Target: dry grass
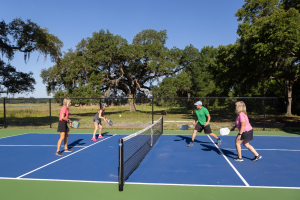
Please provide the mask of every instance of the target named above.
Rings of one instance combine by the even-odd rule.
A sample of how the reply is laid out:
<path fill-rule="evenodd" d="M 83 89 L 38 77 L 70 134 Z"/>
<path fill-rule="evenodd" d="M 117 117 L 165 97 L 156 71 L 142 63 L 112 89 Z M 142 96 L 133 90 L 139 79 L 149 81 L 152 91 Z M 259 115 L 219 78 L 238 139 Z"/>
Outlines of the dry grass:
<path fill-rule="evenodd" d="M 49 104 L 31 104 L 7 104 L 6 111 L 6 119 L 8 128 L 49 128 L 50 126 Z M 107 123 L 103 123 L 104 128 L 109 129 L 141 129 L 146 127 L 152 123 L 152 107 L 148 104 L 136 104 L 137 112 L 129 112 L 129 105 L 117 106 L 111 106 L 106 109 L 105 116 L 114 122 L 114 126 L 110 127 Z M 192 110 L 188 110 L 184 108 L 175 107 L 171 108 L 165 107 L 154 107 L 154 121 L 160 118 L 162 110 L 167 110 L 168 114 L 164 116 L 164 129 L 180 130 L 182 125 L 191 124 L 194 118 L 192 114 Z M 93 128 L 92 118 L 99 109 L 99 105 L 91 105 L 89 106 L 81 106 L 77 107 L 73 106 L 70 109 L 70 119 L 75 120 L 80 122 L 80 128 Z M 268 115 L 266 118 L 266 126 L 267 130 L 282 130 L 286 128 L 291 129 L 300 129 L 300 117 L 294 116 L 274 116 Z M 211 128 L 214 130 L 224 127 L 231 127 L 234 123 L 235 117 L 234 112 L 225 116 L 224 111 L 211 111 L 212 120 L 211 121 Z M 58 121 L 61 105 L 56 103 L 51 103 L 51 124 L 52 128 L 56 128 L 58 124 Z M 263 127 L 264 115 L 249 115 L 250 121 L 253 126 L 256 130 L 261 130 Z M 3 123 L 3 107 L 0 107 L 0 119 Z"/>

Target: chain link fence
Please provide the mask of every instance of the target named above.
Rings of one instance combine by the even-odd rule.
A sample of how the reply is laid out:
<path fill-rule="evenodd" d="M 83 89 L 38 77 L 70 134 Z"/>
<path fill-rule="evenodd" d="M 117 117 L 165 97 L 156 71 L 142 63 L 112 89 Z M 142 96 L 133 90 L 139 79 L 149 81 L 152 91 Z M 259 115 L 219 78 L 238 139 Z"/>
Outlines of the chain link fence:
<path fill-rule="evenodd" d="M 211 117 L 211 127 L 214 131 L 224 127 L 230 127 L 234 125 L 236 116 L 235 111 L 235 102 L 240 101 L 244 101 L 246 105 L 249 118 L 251 125 L 257 130 L 300 130 L 300 107 L 299 98 L 292 98 L 292 116 L 285 116 L 288 102 L 286 98 L 268 97 L 264 98 L 254 97 L 210 97 L 188 98 L 125 98 L 119 97 L 117 98 L 80 98 L 72 99 L 72 105 L 70 108 L 70 119 L 75 120 L 80 122 L 80 128 L 87 129 L 93 129 L 93 124 L 92 119 L 99 109 L 101 104 L 105 102 L 109 105 L 105 112 L 105 116 L 114 122 L 114 126 L 110 127 L 107 123 L 103 123 L 104 129 L 143 129 L 159 119 L 160 115 L 164 115 L 164 129 L 177 130 L 181 130 L 182 125 L 191 124 L 194 118 L 194 114 L 195 108 L 194 103 L 199 100 L 203 102 L 203 106 L 209 110 Z M 45 98 L 14 98 L 16 99 L 1 98 L 0 101 L 0 123 L 3 128 L 51 128 L 56 129 L 58 124 L 59 115 L 63 99 Z"/>

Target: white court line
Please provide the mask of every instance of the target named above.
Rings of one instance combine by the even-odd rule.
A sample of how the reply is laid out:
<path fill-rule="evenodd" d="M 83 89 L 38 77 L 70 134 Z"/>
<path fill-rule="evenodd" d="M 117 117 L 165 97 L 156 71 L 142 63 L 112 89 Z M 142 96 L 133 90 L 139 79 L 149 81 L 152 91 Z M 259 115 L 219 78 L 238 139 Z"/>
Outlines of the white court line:
<path fill-rule="evenodd" d="M 28 134 L 30 133 L 21 133 L 23 134 L 19 134 L 11 136 L 4 137 L 0 138 L 1 139 L 5 139 L 6 138 L 18 136 Z"/>
<path fill-rule="evenodd" d="M 207 135 L 208 137 L 214 145 L 215 145 L 222 155 L 233 169 L 244 183 L 246 186 L 250 186 L 247 182 L 238 171 L 232 164 L 228 159 L 223 153 L 221 149 L 216 145 L 209 135 Z"/>
<path fill-rule="evenodd" d="M 168 186 L 185 186 L 204 187 L 227 187 L 246 188 L 265 188 L 284 189 L 300 189 L 300 187 L 289 187 L 269 186 L 252 186 L 232 185 L 215 185 L 195 184 L 179 184 L 159 183 L 152 183 L 132 182 L 126 182 L 126 184 L 130 184 L 135 185 L 135 184 L 144 185 L 149 185 Z M 45 179 L 25 178 L 16 178 L 4 177 L 0 177 L 0 179 L 7 180 L 23 180 L 42 181 L 51 181 L 66 182 L 70 182 L 89 183 L 101 183 L 118 184 L 118 182 L 104 181 L 92 181 L 78 180 L 74 180 L 54 179 Z"/>
<path fill-rule="evenodd" d="M 4 147 L 50 147 L 54 146 L 57 147 L 57 145 L 0 145 L 1 148 L 1 146 Z M 73 148 L 74 147 L 80 147 L 78 148 L 83 147 L 88 147 L 86 146 L 68 146 Z M 63 146 L 62 144 L 61 146 Z"/>
<path fill-rule="evenodd" d="M 79 150 L 68 155 L 56 160 L 52 162 L 42 166 L 29 172 L 22 175 L 16 178 L 20 178 L 36 171 L 43 168 L 56 162 L 70 156 L 79 152 L 98 143 L 102 142 L 106 140 L 115 136 L 117 134 L 112 135 L 114 136 L 109 137 L 94 143 L 90 145 Z"/>
<path fill-rule="evenodd" d="M 300 150 L 285 149 L 256 149 L 254 150 L 259 150 L 262 151 L 260 150 L 274 151 L 300 151 Z M 235 149 L 223 148 L 220 150 L 237 150 Z M 249 150 L 247 149 L 240 149 L 243 150 Z"/>

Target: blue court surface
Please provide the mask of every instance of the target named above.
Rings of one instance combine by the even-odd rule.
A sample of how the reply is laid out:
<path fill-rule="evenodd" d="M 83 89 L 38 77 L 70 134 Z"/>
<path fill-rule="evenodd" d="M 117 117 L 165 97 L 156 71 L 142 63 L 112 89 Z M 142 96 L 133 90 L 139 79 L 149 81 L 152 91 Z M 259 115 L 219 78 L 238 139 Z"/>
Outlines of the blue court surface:
<path fill-rule="evenodd" d="M 124 185 L 132 183 L 151 184 L 162 184 L 199 185 L 249 187 L 277 187 L 300 188 L 300 137 L 255 136 L 251 144 L 263 158 L 257 162 L 250 161 L 254 156 L 250 151 L 242 147 L 242 151 L 244 162 L 237 162 L 233 160 L 237 155 L 235 148 L 235 136 L 224 136 L 222 145 L 217 147 L 215 138 L 205 135 L 198 135 L 195 140 L 195 147 L 187 147 L 192 137 L 188 135 L 162 135 L 152 149 L 147 155 L 139 166 L 126 181 Z M 104 134 L 105 139 L 99 139 L 95 142 L 91 141 L 91 134 L 70 134 L 69 147 L 73 152 L 69 153 L 63 152 L 63 156 L 55 156 L 56 146 L 59 136 L 58 134 L 45 134 L 29 133 L 0 139 L 0 179 L 21 179 L 75 181 L 89 181 L 118 183 L 118 140 L 126 135 Z"/>

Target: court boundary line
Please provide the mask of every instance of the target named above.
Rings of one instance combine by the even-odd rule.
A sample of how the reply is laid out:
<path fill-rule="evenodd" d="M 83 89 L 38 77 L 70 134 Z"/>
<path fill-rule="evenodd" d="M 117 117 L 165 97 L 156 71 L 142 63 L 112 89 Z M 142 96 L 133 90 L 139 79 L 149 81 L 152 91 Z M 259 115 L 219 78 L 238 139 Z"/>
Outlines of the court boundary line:
<path fill-rule="evenodd" d="M 217 146 L 217 148 L 225 159 L 236 173 L 248 188 L 250 185 L 248 183 L 238 171 L 228 159 L 224 154 L 220 148 L 216 145 L 209 135 L 207 135 L 207 136 L 215 146 L 216 148 Z"/>
<path fill-rule="evenodd" d="M 3 139 L 11 137 L 20 136 L 21 135 L 30 134 L 28 133 L 22 133 L 24 134 L 19 134 L 11 136 L 1 137 L 0 140 Z"/>
<path fill-rule="evenodd" d="M 277 189 L 300 189 L 300 187 L 289 187 L 269 186 L 253 186 L 233 185 L 215 185 L 195 184 L 181 184 L 161 183 L 151 183 L 133 182 L 126 182 L 126 184 L 139 185 L 137 184 L 144 185 L 149 185 L 168 186 L 184 186 L 203 187 L 223 187 L 250 188 L 258 188 Z M 27 178 L 16 178 L 4 177 L 0 177 L 0 180 L 22 180 L 27 181 L 25 180 L 34 181 L 50 181 L 67 182 L 86 183 L 101 183 L 114 184 L 118 184 L 118 182 L 108 181 L 95 181 L 75 180 L 55 179 L 47 179 Z"/>
<path fill-rule="evenodd" d="M 22 145 L 16 144 L 18 145 L 15 145 L 11 144 L 13 145 L 7 144 L 8 145 L 4 144 L 0 144 L 0 147 L 57 147 L 57 145 L 32 145 L 28 144 L 28 145 L 26 144 Z M 88 147 L 86 146 L 68 146 L 71 147 L 80 147 L 84 148 L 82 147 Z M 61 145 L 62 147 L 65 145 Z"/>
<path fill-rule="evenodd" d="M 284 136 L 268 135 L 254 135 L 254 137 L 300 137 L 300 135 L 298 136 Z M 183 134 L 162 134 L 165 136 L 184 135 L 190 135 L 191 137 L 192 133 L 191 132 L 186 134 L 185 133 Z M 238 135 L 228 135 L 224 136 L 220 135 L 218 136 L 227 137 L 231 137 L 229 136 L 233 137 L 235 137 Z M 200 136 L 207 136 L 205 135 L 197 135 L 197 137 Z M 181 131 L 180 129 L 179 131 Z"/>
<path fill-rule="evenodd" d="M 263 151 L 267 150 L 268 151 L 293 151 L 297 152 L 300 151 L 300 150 L 285 149 L 257 149 L 255 150 Z M 223 150 L 235 150 L 237 149 L 225 148 L 220 149 Z M 243 150 L 249 150 L 247 149 L 240 149 Z"/>
<path fill-rule="evenodd" d="M 68 155 L 58 159 L 47 164 L 33 170 L 22 175 L 17 177 L 18 178 L 22 178 L 22 177 L 32 173 L 43 168 L 52 164 L 61 160 L 77 153 L 81 151 L 94 145 L 104 141 L 113 137 L 117 135 L 115 134 L 109 137 L 94 143 L 88 146 L 83 148 Z"/>
<path fill-rule="evenodd" d="M 53 146 L 57 147 L 57 145 L 0 145 L 0 147 L 53 147 Z M 80 148 L 86 147 L 88 146 L 70 146 L 68 146 L 73 148 L 74 147 Z M 65 145 L 61 145 L 62 147 Z"/>

